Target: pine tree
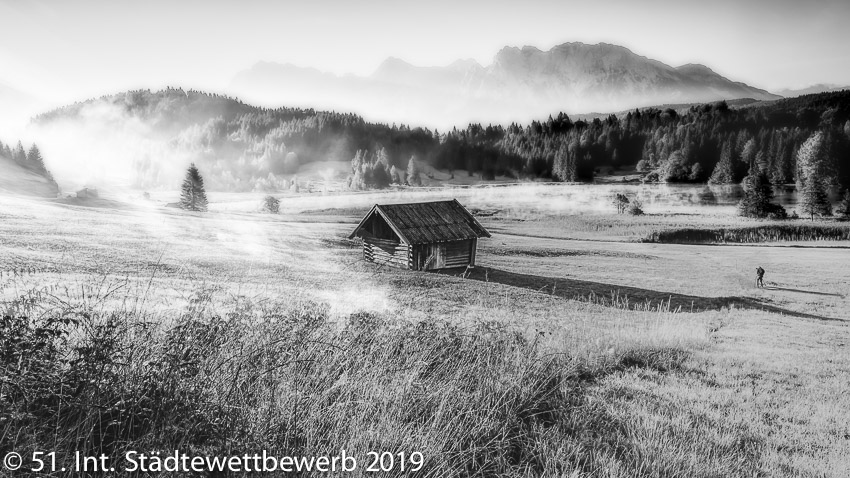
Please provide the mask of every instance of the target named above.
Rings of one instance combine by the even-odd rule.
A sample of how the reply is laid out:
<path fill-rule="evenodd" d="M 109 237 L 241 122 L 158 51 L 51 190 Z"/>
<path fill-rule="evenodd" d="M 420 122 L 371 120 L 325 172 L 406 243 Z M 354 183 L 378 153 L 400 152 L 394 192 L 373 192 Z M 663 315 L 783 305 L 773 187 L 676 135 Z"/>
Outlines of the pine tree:
<path fill-rule="evenodd" d="M 776 219 L 781 219 L 787 217 L 787 213 L 781 205 L 773 204 L 772 201 L 774 194 L 770 182 L 765 172 L 756 166 L 750 170 L 750 174 L 744 179 L 744 197 L 739 204 L 739 213 L 741 216 L 757 218 L 764 218 L 768 217 Z"/>
<path fill-rule="evenodd" d="M 578 139 L 573 139 L 566 148 L 566 159 L 563 177 L 564 181 L 574 182 L 577 181 L 578 173 L 578 157 L 580 148 Z"/>
<path fill-rule="evenodd" d="M 625 213 L 630 203 L 629 199 L 626 195 L 621 193 L 617 193 L 612 201 L 615 206 L 619 215 Z"/>
<path fill-rule="evenodd" d="M 832 211 L 827 192 L 822 180 L 815 173 L 805 179 L 805 183 L 802 190 L 799 194 L 799 207 L 801 215 L 809 215 L 813 221 L 815 215 L 822 216 L 832 216 Z"/>
<path fill-rule="evenodd" d="M 22 144 L 19 140 L 17 144 L 12 153 L 12 159 L 18 164 L 22 166 L 26 166 L 27 158 L 26 153 Z"/>
<path fill-rule="evenodd" d="M 421 185 L 420 168 L 418 164 L 415 156 L 412 156 L 409 161 L 407 171 L 407 183 L 412 186 L 417 185 L 417 186 Z"/>
<path fill-rule="evenodd" d="M 774 168 L 771 177 L 772 184 L 783 184 L 788 182 L 792 176 L 792 172 L 793 168 L 792 163 L 793 159 L 792 157 L 791 146 L 788 140 L 781 132 L 776 135 L 776 145 L 775 149 L 777 157 L 774 160 Z"/>
<path fill-rule="evenodd" d="M 180 204 L 183 209 L 194 211 L 206 211 L 208 204 L 204 187 L 203 179 L 194 163 L 192 163 L 188 169 L 181 190 L 181 199 Z"/>
<path fill-rule="evenodd" d="M 568 172 L 569 156 L 566 145 L 562 143 L 555 154 L 553 162 L 552 173 L 553 178 L 560 181 L 572 181 L 575 179 L 571 177 L 570 178 Z"/>
<path fill-rule="evenodd" d="M 822 171 L 822 165 L 824 153 L 824 136 L 822 132 L 818 131 L 811 135 L 800 147 L 797 153 L 797 186 L 798 190 L 803 190 L 810 176 L 820 178 Z"/>
<path fill-rule="evenodd" d="M 390 166 L 390 162 L 389 155 L 384 147 L 381 147 L 376 153 L 376 165 L 379 164 L 386 170 L 389 170 Z"/>
<path fill-rule="evenodd" d="M 741 160 L 748 168 L 752 167 L 755 163 L 756 156 L 757 152 L 757 146 L 754 138 L 750 138 L 745 144 L 741 153 Z"/>
<path fill-rule="evenodd" d="M 756 153 L 754 166 L 762 171 L 767 172 L 769 167 L 767 155 L 762 151 Z"/>
<path fill-rule="evenodd" d="M 850 219 L 850 189 L 846 189 L 843 198 L 838 207 L 836 211 L 836 215 L 843 219 Z"/>
<path fill-rule="evenodd" d="M 353 190 L 359 190 L 366 189 L 366 185 L 364 172 L 365 156 L 365 151 L 358 149 L 351 161 L 352 167 L 352 175 L 349 179 L 349 187 Z"/>
<path fill-rule="evenodd" d="M 372 165 L 372 187 L 379 189 L 387 188 L 392 181 L 391 176 L 387 169 L 386 163 L 379 159 L 379 160 Z"/>
<path fill-rule="evenodd" d="M 691 166 L 691 170 L 688 179 L 695 182 L 701 181 L 704 177 L 704 172 L 702 167 L 700 163 L 695 163 Z"/>
<path fill-rule="evenodd" d="M 401 170 L 394 165 L 390 169 L 390 174 L 393 184 L 404 184 L 405 180 L 405 172 Z"/>
<path fill-rule="evenodd" d="M 26 155 L 27 160 L 26 161 L 27 166 L 34 171 L 38 172 L 40 174 L 51 179 L 50 174 L 47 170 L 42 156 L 37 146 L 34 143 Z"/>

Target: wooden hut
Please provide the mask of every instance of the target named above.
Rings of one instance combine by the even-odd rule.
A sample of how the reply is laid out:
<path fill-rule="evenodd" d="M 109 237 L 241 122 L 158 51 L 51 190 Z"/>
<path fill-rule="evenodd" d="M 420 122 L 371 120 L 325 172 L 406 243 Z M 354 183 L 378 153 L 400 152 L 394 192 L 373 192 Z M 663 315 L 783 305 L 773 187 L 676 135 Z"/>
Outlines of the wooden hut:
<path fill-rule="evenodd" d="M 85 187 L 77 192 L 75 197 L 79 198 L 100 198 L 97 190 L 91 188 Z"/>
<path fill-rule="evenodd" d="M 444 201 L 386 205 L 375 205 L 361 221 L 348 238 L 360 237 L 363 241 L 363 253 L 366 260 L 399 268 L 415 270 L 430 270 L 474 266 L 478 239 L 490 236 L 489 232 L 456 200 Z"/>

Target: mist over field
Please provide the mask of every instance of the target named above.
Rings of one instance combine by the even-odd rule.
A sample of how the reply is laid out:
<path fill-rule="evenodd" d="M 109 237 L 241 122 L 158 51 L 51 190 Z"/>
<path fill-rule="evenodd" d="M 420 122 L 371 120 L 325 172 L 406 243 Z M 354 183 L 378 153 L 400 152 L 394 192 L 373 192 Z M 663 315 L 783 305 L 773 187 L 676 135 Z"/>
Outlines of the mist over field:
<path fill-rule="evenodd" d="M 288 193 L 350 191 L 418 186 L 434 187 L 526 182 L 607 183 L 612 182 L 733 185 L 743 183 L 756 171 L 763 172 L 776 189 L 802 183 L 803 160 L 813 164 L 835 200 L 850 183 L 850 167 L 841 159 L 850 148 L 850 100 L 847 92 L 827 93 L 792 99 L 730 106 L 724 102 L 669 108 L 648 108 L 600 118 L 573 120 L 565 114 L 524 125 L 500 126 L 473 124 L 443 132 L 417 126 L 370 123 L 358 115 L 293 108 L 264 109 L 221 95 L 174 88 L 159 91 L 139 90 L 101 97 L 49 111 L 36 117 L 26 134 L 44 150 L 45 162 L 67 191 L 84 186 L 130 188 L 138 190 L 175 190 L 184 169 L 193 163 L 199 167 L 211 191 Z M 802 160 L 803 144 L 812 151 Z"/>
<path fill-rule="evenodd" d="M 118 106 L 104 103 L 93 103 L 81 108 L 79 118 L 62 120 L 46 125 L 34 124 L 28 131 L 31 136 L 39 139 L 45 154 L 49 157 L 62 159 L 51 163 L 51 169 L 62 179 L 68 191 L 88 185 L 106 187 L 129 187 L 143 189 L 157 183 L 157 179 L 178 177 L 188 158 L 186 154 L 169 145 L 167 136 L 155 130 L 152 125 L 134 117 Z"/>

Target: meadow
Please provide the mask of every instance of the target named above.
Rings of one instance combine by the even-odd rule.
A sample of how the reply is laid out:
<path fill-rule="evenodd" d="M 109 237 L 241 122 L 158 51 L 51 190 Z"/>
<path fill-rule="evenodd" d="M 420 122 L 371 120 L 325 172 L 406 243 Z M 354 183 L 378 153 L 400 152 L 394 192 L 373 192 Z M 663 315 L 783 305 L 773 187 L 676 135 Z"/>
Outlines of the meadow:
<path fill-rule="evenodd" d="M 114 455 L 133 450 L 229 455 L 266 450 L 282 454 L 315 455 L 344 449 L 361 457 L 368 451 L 421 452 L 426 462 L 418 472 L 389 471 L 387 476 L 712 477 L 741 476 L 845 476 L 850 467 L 850 313 L 846 241 L 722 245 L 641 243 L 650 234 L 685 227 L 724 228 L 764 224 L 735 217 L 733 206 L 647 195 L 647 217 L 615 216 L 590 188 L 578 186 L 568 198 L 545 186 L 523 185 L 488 188 L 283 197 L 281 215 L 257 213 L 259 195 L 211 194 L 211 212 L 202 214 L 161 207 L 174 193 L 154 194 L 154 201 L 77 203 L 0 196 L 0 329 L 4 337 L 0 349 L 0 452 L 56 451 L 63 462 L 76 450 Z M 358 244 L 345 238 L 364 211 L 374 202 L 435 199 L 449 195 L 466 204 L 494 236 L 482 242 L 473 272 L 412 273 L 363 262 Z M 765 289 L 756 289 L 754 269 L 760 265 L 767 270 Z"/>

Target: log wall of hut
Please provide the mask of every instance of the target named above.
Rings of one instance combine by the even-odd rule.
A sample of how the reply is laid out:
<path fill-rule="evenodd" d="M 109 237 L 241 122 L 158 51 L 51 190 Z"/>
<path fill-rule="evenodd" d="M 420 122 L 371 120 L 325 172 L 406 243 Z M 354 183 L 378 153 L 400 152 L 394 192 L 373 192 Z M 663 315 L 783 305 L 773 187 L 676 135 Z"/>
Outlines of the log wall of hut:
<path fill-rule="evenodd" d="M 364 254 L 364 258 L 369 261 L 377 263 L 405 269 L 411 268 L 411 260 L 410 247 L 406 244 L 391 240 L 383 239 L 375 237 L 364 237 L 363 248 Z"/>
<path fill-rule="evenodd" d="M 412 267 L 410 249 L 407 244 L 403 243 L 387 222 L 379 214 L 375 214 L 364 226 L 362 233 L 364 258 L 369 261 L 394 267 L 408 269 Z"/>
<path fill-rule="evenodd" d="M 431 270 L 449 268 L 464 267 L 468 265 L 474 265 L 477 239 L 466 240 L 414 245 L 412 248 L 412 263 L 414 268 L 418 270 Z"/>

